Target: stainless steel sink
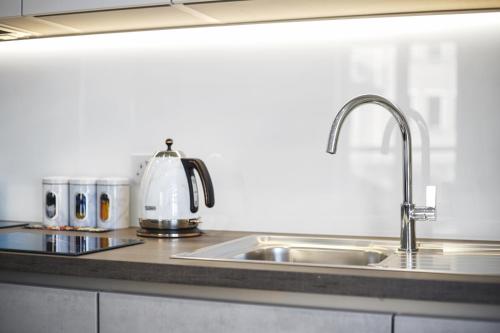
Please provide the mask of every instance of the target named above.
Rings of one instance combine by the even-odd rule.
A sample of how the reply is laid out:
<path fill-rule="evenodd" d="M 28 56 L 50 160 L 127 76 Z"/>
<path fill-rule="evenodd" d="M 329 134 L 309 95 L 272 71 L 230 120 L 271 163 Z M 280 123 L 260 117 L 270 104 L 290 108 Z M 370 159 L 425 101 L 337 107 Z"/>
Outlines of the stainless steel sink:
<path fill-rule="evenodd" d="M 274 264 L 337 267 L 351 267 L 367 269 L 397 270 L 473 274 L 500 275 L 500 243 L 445 242 L 419 242 L 419 251 L 415 253 L 398 252 L 399 242 L 396 240 L 356 239 L 346 238 L 324 237 L 257 235 L 252 235 L 234 240 L 203 248 L 190 253 L 175 254 L 172 258 Z"/>
<path fill-rule="evenodd" d="M 234 259 L 264 261 L 286 263 L 320 264 L 341 265 L 349 265 L 364 266 L 378 263 L 387 258 L 387 255 L 379 251 L 371 250 L 326 249 L 274 247 L 267 247 L 254 250 L 235 256 Z"/>
<path fill-rule="evenodd" d="M 232 261 L 311 265 L 328 266 L 367 266 L 380 263 L 397 250 L 398 241 L 382 241 L 358 239 L 347 239 L 323 237 L 308 237 L 261 235 L 253 235 L 200 249 L 191 253 L 177 254 L 173 258 Z"/>

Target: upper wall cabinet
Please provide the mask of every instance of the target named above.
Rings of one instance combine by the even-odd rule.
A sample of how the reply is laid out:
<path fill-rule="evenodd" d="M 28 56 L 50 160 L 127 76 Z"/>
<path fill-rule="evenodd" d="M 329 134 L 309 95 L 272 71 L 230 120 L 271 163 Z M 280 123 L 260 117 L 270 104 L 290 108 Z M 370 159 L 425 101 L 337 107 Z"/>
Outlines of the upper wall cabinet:
<path fill-rule="evenodd" d="M 10 32 L 0 36 L 0 40 L 53 36 L 168 28 L 259 22 L 267 22 L 289 20 L 301 20 L 380 15 L 391 15 L 472 10 L 485 10 L 500 9 L 500 0 L 386 0 L 382 1 L 364 0 L 22 0 L 22 16 L 20 16 L 21 0 L 0 0 L 0 30 Z"/>
<path fill-rule="evenodd" d="M 115 9 L 135 7 L 164 5 L 168 5 L 172 2 L 169 0 L 160 1 L 150 0 L 74 0 L 70 1 L 60 0 L 23 0 L 23 15 L 27 16 L 31 16 L 55 14 L 78 12 L 94 11 Z"/>
<path fill-rule="evenodd" d="M 172 0 L 172 4 L 182 4 L 197 3 L 212 2 L 219 1 L 221 0 Z M 244 0 L 231 0 L 234 1 L 246 1 Z"/>
<path fill-rule="evenodd" d="M 1 0 L 0 3 L 0 19 L 3 18 L 21 16 L 22 6 L 22 0 Z"/>
<path fill-rule="evenodd" d="M 258 0 L 215 2 L 211 2 L 191 0 L 173 0 L 182 2 L 192 10 L 212 18 L 217 21 L 226 24 L 249 22 L 261 22 L 291 20 L 315 19 L 364 16 L 383 15 L 413 14 L 427 12 L 442 12 L 500 8 L 500 0 L 466 0 L 462 1 L 450 0 L 386 0 L 382 1 L 364 0 Z"/>

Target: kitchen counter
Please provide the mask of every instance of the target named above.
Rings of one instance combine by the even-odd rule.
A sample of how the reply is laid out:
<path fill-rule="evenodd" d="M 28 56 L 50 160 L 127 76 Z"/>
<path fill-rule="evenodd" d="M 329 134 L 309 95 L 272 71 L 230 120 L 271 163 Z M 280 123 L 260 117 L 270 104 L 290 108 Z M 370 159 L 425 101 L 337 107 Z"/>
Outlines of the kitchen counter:
<path fill-rule="evenodd" d="M 253 233 L 226 231 L 206 231 L 202 237 L 179 239 L 144 239 L 145 243 L 117 249 L 75 257 L 6 252 L 0 252 L 0 271 L 17 272 L 69 276 L 81 278 L 112 279 L 127 281 L 235 288 L 328 295 L 373 297 L 381 299 L 397 299 L 446 302 L 477 303 L 488 305 L 500 305 L 500 276 L 484 276 L 396 271 L 279 265 L 171 259 L 172 254 L 191 251 L 207 246 L 234 239 Z M 135 227 L 101 234 L 91 234 L 95 236 L 107 236 L 123 238 L 136 238 Z M 0 230 L 2 233 L 22 230 L 36 233 L 41 231 L 18 228 Z M 50 232 L 56 234 L 65 232 Z"/>

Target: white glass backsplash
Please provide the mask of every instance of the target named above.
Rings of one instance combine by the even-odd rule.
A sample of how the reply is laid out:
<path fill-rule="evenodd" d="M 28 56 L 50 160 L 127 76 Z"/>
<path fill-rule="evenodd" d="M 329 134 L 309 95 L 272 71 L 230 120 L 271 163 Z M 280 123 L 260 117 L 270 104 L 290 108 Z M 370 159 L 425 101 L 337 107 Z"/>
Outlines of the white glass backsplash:
<path fill-rule="evenodd" d="M 205 161 L 214 180 L 216 203 L 213 209 L 201 208 L 204 229 L 215 229 L 351 235 L 399 236 L 399 207 L 402 197 L 401 139 L 388 112 L 377 107 L 366 107 L 353 113 L 342 132 L 337 156 L 325 153 L 328 132 L 336 112 L 349 98 L 366 93 L 382 94 L 401 107 L 410 120 L 414 143 L 414 196 L 417 204 L 424 204 L 425 184 L 438 185 L 438 223 L 417 224 L 418 237 L 500 240 L 500 130 L 500 13 L 489 13 L 375 18 L 232 26 L 42 39 L 0 43 L 0 219 L 42 220 L 41 177 L 52 175 L 83 176 L 132 176 L 132 154 L 150 154 L 161 148 L 165 137 L 174 137 L 175 147 Z"/>

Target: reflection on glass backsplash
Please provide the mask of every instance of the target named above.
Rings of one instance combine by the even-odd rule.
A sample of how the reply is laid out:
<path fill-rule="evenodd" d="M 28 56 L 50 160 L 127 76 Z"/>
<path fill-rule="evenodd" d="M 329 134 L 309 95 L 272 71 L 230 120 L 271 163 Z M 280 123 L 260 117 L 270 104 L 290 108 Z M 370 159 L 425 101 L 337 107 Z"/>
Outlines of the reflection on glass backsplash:
<path fill-rule="evenodd" d="M 397 73 L 396 63 L 397 57 L 397 48 L 393 45 L 381 45 L 377 46 L 357 46 L 352 48 L 349 59 L 349 78 L 352 83 L 358 86 L 365 86 L 369 89 L 376 89 L 389 99 L 393 99 L 396 97 Z"/>
<path fill-rule="evenodd" d="M 500 240 L 498 205 L 500 201 L 500 131 L 496 130 L 500 121 L 500 12 L 454 14 L 346 19 L 231 26 L 39 39 L 0 43 L 0 153 L 0 219 L 39 220 L 42 215 L 40 178 L 48 175 L 131 176 L 131 155 L 153 153 L 165 137 L 174 137 L 181 147 L 206 161 L 213 178 L 217 200 L 214 210 L 200 209 L 204 229 L 385 236 L 399 237 L 399 207 L 402 189 L 400 133 L 389 113 L 377 106 L 364 106 L 347 118 L 337 156 L 325 154 L 325 145 L 333 118 L 345 102 L 361 94 L 380 94 L 399 106 L 407 116 L 413 137 L 414 202 L 424 203 L 425 184 L 438 186 L 438 222 L 418 224 L 417 237 Z M 137 213 L 132 206 L 132 224 L 137 224 Z"/>
<path fill-rule="evenodd" d="M 390 189 L 394 178 L 387 175 L 388 166 L 394 163 L 392 156 L 388 158 L 379 158 L 383 134 L 383 129 L 389 115 L 385 110 L 377 110 L 373 112 L 357 112 L 350 115 L 351 128 L 349 135 L 350 150 L 349 155 L 350 171 L 358 178 L 385 189 Z M 349 55 L 349 81 L 359 89 L 368 92 L 377 91 L 379 95 L 394 101 L 396 96 L 396 88 L 398 83 L 397 70 L 397 48 L 393 45 L 384 44 L 375 46 L 353 46 Z M 364 109 L 379 108 L 371 106 L 363 106 Z M 374 173 L 366 173 L 367 167 Z M 377 112 L 384 113 L 385 117 L 380 116 Z"/>
<path fill-rule="evenodd" d="M 438 43 L 415 43 L 410 46 L 408 67 L 409 65 L 408 86 L 409 102 L 412 109 L 418 110 L 428 125 L 429 135 L 432 141 L 433 176 L 441 181 L 450 182 L 455 180 L 456 140 L 456 126 L 457 110 L 456 106 L 457 96 L 457 54 L 456 45 L 451 42 L 442 42 Z M 414 147 L 418 147 L 418 141 L 414 140 Z"/>
<path fill-rule="evenodd" d="M 392 100 L 403 109 L 413 130 L 412 135 L 415 167 L 425 183 L 429 183 L 431 179 L 430 158 L 433 164 L 432 176 L 444 182 L 452 182 L 455 178 L 456 143 L 457 57 L 456 45 L 452 42 L 407 43 L 398 48 L 393 45 L 361 46 L 352 48 L 349 57 L 349 78 L 352 84 L 357 86 L 357 90 L 373 91 Z M 353 152 L 349 154 L 351 170 L 357 177 L 366 179 L 385 188 L 390 188 L 394 178 L 386 171 L 388 166 L 395 163 L 393 155 L 383 158 L 376 157 L 381 152 L 386 153 L 396 145 L 400 145 L 399 131 L 394 131 L 397 123 L 387 115 L 382 117 L 376 113 L 381 111 L 353 113 L 350 134 L 350 148 Z M 374 171 L 380 178 L 366 173 L 367 168 Z M 407 68 L 397 68 L 401 63 Z M 432 140 L 432 156 L 430 150 Z M 373 109 L 378 107 L 364 107 Z"/>

